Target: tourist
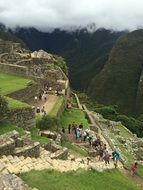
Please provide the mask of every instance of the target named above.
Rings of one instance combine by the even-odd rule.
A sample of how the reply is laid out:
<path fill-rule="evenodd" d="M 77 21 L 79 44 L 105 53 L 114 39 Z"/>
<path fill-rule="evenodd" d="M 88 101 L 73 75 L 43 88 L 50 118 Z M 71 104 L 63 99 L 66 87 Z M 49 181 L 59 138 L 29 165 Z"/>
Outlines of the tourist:
<path fill-rule="evenodd" d="M 36 112 L 37 113 L 39 114 L 40 112 L 40 107 L 37 107 Z"/>
<path fill-rule="evenodd" d="M 39 95 L 39 100 L 43 99 L 42 98 L 41 92 Z"/>
<path fill-rule="evenodd" d="M 83 141 L 86 141 L 87 135 L 87 131 L 85 130 L 83 134 Z"/>
<path fill-rule="evenodd" d="M 131 167 L 131 176 L 135 176 L 134 175 L 137 169 L 138 163 L 136 162 L 132 164 Z"/>
<path fill-rule="evenodd" d="M 112 153 L 112 160 L 113 158 L 115 168 L 117 168 L 118 164 L 118 162 L 120 159 L 120 153 L 116 150 L 115 149 Z"/>
<path fill-rule="evenodd" d="M 66 128 L 62 127 L 62 132 L 65 133 L 65 129 Z"/>
<path fill-rule="evenodd" d="M 88 137 L 89 144 L 91 147 L 92 143 L 92 135 L 90 133 Z"/>
<path fill-rule="evenodd" d="M 70 135 L 71 131 L 71 124 L 69 124 L 68 127 L 68 132 Z"/>
<path fill-rule="evenodd" d="M 99 152 L 99 162 L 100 160 L 103 161 L 103 147 L 100 147 Z"/>
<path fill-rule="evenodd" d="M 46 114 L 45 107 L 44 105 L 41 110 L 42 113 Z"/>
<path fill-rule="evenodd" d="M 81 135 L 80 136 L 80 132 L 79 128 L 76 128 L 76 140 L 78 140 L 79 139 Z"/>
<path fill-rule="evenodd" d="M 91 158 L 89 157 L 87 157 L 87 165 L 89 165 L 89 163 L 91 160 Z"/>
<path fill-rule="evenodd" d="M 83 130 L 83 125 L 82 122 L 79 126 L 79 129 Z"/>
<path fill-rule="evenodd" d="M 111 156 L 107 150 L 106 153 L 103 159 L 104 159 L 105 163 L 106 167 L 108 163 L 109 166 L 110 162 L 110 156 Z"/>
<path fill-rule="evenodd" d="M 34 100 L 37 104 L 38 99 L 37 95 L 36 97 L 35 95 Z"/>

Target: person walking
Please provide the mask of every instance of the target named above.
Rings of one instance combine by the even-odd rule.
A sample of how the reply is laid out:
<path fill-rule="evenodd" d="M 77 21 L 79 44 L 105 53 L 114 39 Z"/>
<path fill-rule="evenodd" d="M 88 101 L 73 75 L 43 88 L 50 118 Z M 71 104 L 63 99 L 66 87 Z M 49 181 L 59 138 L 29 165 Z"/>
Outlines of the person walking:
<path fill-rule="evenodd" d="M 112 153 L 112 160 L 113 158 L 115 168 L 119 167 L 118 166 L 118 161 L 119 161 L 121 157 L 120 158 L 120 153 L 116 150 L 115 149 Z"/>
<path fill-rule="evenodd" d="M 138 163 L 136 162 L 132 164 L 131 167 L 131 176 L 133 177 L 137 169 Z"/>

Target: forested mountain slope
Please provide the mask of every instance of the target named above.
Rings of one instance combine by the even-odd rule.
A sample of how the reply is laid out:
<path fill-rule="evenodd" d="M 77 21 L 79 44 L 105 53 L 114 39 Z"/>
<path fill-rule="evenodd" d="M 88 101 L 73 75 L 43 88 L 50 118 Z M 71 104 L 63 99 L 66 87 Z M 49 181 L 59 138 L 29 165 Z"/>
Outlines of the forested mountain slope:
<path fill-rule="evenodd" d="M 112 104 L 118 105 L 120 111 L 127 114 L 131 114 L 138 115 L 143 113 L 143 30 L 138 30 L 127 34 L 120 38 L 114 46 L 111 52 L 107 63 L 99 74 L 92 80 L 91 84 L 88 89 L 88 93 L 90 97 L 91 97 L 100 103 L 107 105 Z"/>

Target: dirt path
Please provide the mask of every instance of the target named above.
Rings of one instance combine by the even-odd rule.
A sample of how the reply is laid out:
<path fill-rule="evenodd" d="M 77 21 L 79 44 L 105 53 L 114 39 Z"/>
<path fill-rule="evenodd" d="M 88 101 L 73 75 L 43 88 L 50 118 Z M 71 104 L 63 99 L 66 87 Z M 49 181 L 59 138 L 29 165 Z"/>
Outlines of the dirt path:
<path fill-rule="evenodd" d="M 49 94 L 48 99 L 44 104 L 43 106 L 45 107 L 46 114 L 47 113 L 49 113 L 57 99 L 57 95 L 50 95 Z"/>
<path fill-rule="evenodd" d="M 141 187 L 143 187 L 143 179 L 140 177 L 136 175 L 135 175 L 132 177 L 129 170 L 125 169 L 126 168 L 121 168 L 120 171 L 125 175 L 138 186 Z"/>
<path fill-rule="evenodd" d="M 41 110 L 44 105 L 46 113 L 49 113 L 52 108 L 54 104 L 57 99 L 57 95 L 51 94 L 49 94 L 47 100 L 46 101 L 40 100 L 39 99 L 36 103 L 34 100 L 30 101 L 30 103 L 29 104 L 33 106 L 35 106 L 35 108 L 40 107 Z M 41 112 L 40 114 L 42 114 Z"/>

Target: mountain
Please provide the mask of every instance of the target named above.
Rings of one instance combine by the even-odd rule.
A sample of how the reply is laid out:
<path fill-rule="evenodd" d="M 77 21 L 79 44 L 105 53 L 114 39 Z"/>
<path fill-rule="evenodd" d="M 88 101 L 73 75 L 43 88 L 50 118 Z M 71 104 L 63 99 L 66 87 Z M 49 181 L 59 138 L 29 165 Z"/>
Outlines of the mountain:
<path fill-rule="evenodd" d="M 1 23 L 0 24 L 0 39 L 6 40 L 7 41 L 11 41 L 19 43 L 21 43 L 22 47 L 26 47 L 25 43 L 19 38 L 15 36 L 15 35 L 11 33 L 11 30 L 9 30 L 5 27 L 6 26 Z"/>
<path fill-rule="evenodd" d="M 120 111 L 126 114 L 134 115 L 138 115 L 143 113 L 143 30 L 137 30 L 123 36 L 118 39 L 111 52 L 107 63 L 99 74 L 94 77 L 88 89 L 88 93 L 90 97 L 91 97 L 98 102 L 107 105 L 111 104 L 118 105 Z"/>
<path fill-rule="evenodd" d="M 37 50 L 42 49 L 51 53 L 60 55 L 60 56 L 64 57 L 68 67 L 69 67 L 69 77 L 72 88 L 82 91 L 86 91 L 93 77 L 100 72 L 106 63 L 108 59 L 109 54 L 113 46 L 116 41 L 124 32 L 114 32 L 109 30 L 103 29 L 96 30 L 96 31 L 91 33 L 85 28 L 77 30 L 71 32 L 63 31 L 59 29 L 56 29 L 52 32 L 41 32 L 34 28 L 18 28 L 13 32 L 17 37 L 22 39 L 31 50 Z"/>

